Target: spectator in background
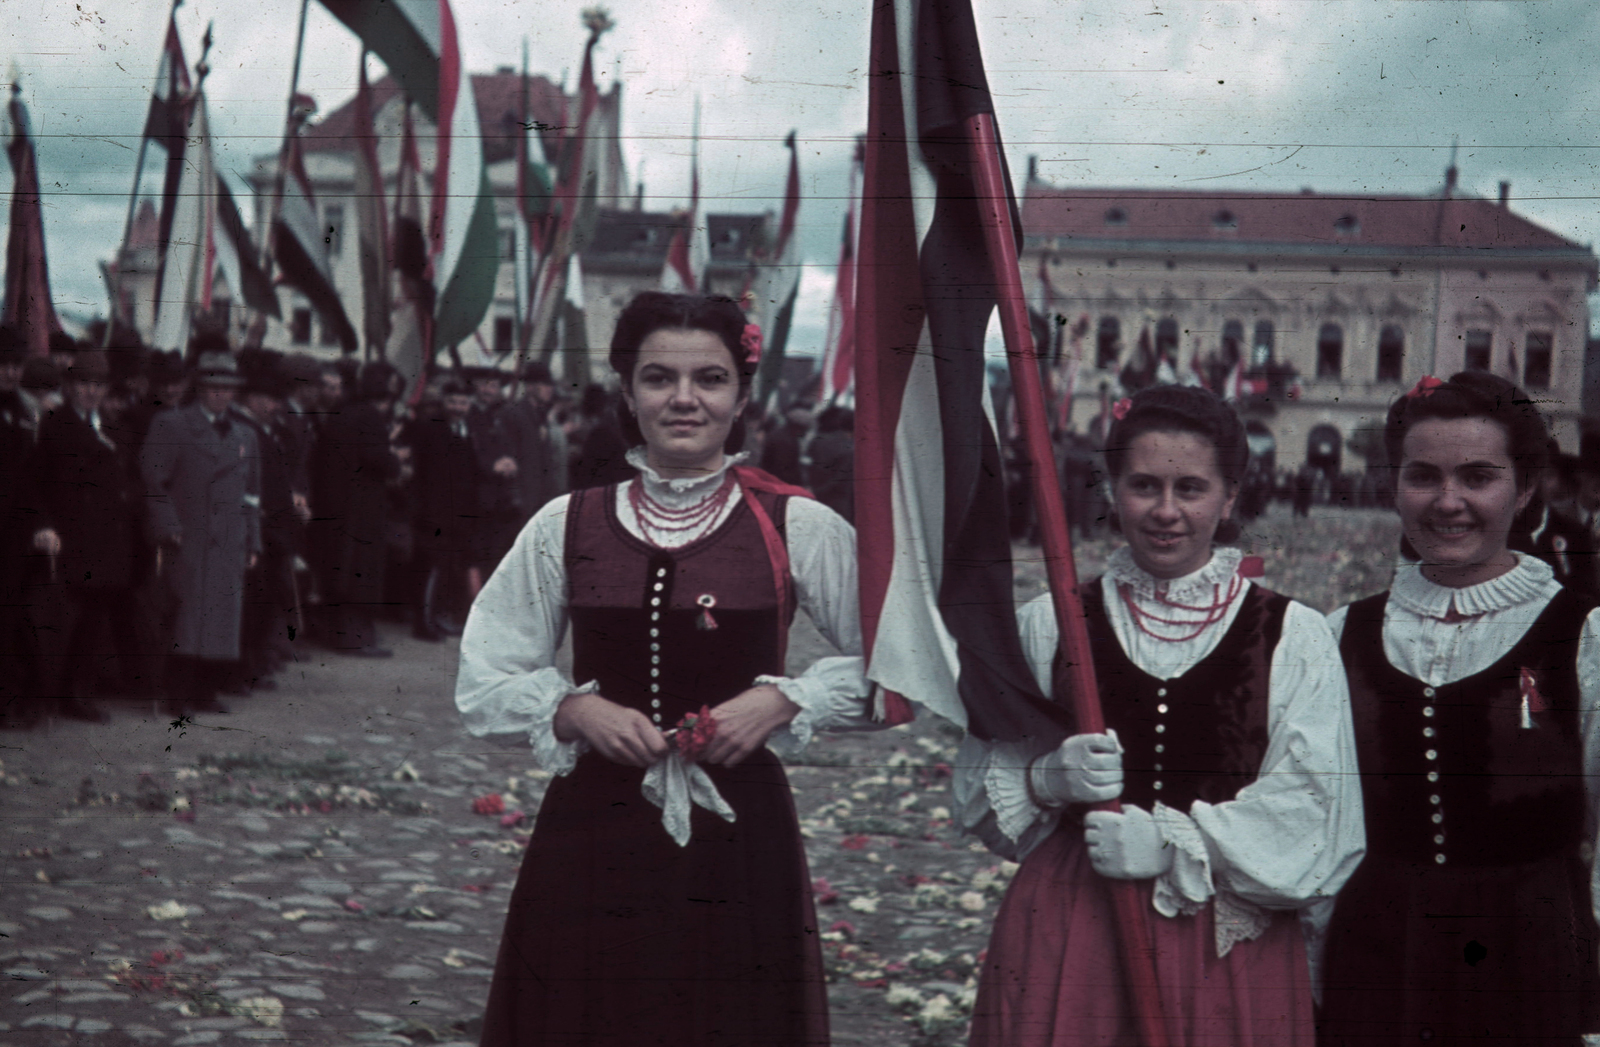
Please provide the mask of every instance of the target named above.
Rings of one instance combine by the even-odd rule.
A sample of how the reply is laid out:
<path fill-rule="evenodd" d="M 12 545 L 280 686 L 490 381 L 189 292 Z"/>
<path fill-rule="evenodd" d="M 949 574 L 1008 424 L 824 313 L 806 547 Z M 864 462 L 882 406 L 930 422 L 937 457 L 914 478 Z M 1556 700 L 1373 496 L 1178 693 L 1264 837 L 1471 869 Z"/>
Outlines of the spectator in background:
<path fill-rule="evenodd" d="M 50 358 L 31 357 L 25 360 L 21 380 L 21 393 L 23 401 L 31 415 L 31 428 L 36 432 L 39 423 L 45 415 L 63 403 L 60 370 Z"/>
<path fill-rule="evenodd" d="M 154 419 L 161 411 L 180 406 L 188 389 L 188 376 L 177 353 L 154 353 L 150 358 L 145 367 L 147 391 L 145 395 L 135 400 L 119 422 L 119 426 L 136 455 L 140 451 Z"/>
<path fill-rule="evenodd" d="M 768 435 L 761 453 L 760 468 L 789 484 L 802 485 L 805 481 L 802 455 L 804 441 L 810 431 L 813 419 L 814 402 L 806 399 L 796 399 L 785 412 L 785 423 Z"/>
<path fill-rule="evenodd" d="M 110 388 L 110 363 L 105 350 L 86 350 L 76 353 L 65 383 L 67 403 L 44 418 L 31 465 L 39 512 L 32 546 L 48 559 L 47 577 L 32 592 L 40 645 L 40 710 L 93 722 L 105 722 L 105 712 L 84 699 L 106 682 L 91 676 L 107 660 L 99 656 L 103 634 L 114 640 L 119 674 L 110 687 L 118 693 L 154 694 L 149 653 L 141 650 L 133 601 L 141 498 L 129 462 L 130 450 L 114 441 L 100 409 Z"/>
<path fill-rule="evenodd" d="M 853 412 L 841 406 L 833 405 L 825 409 L 817 419 L 817 433 L 808 447 L 809 464 L 806 469 L 806 483 L 817 499 L 853 524 L 854 464 Z"/>
<path fill-rule="evenodd" d="M 467 422 L 472 406 L 472 391 L 461 381 L 450 381 L 442 388 L 442 412 L 412 422 L 409 435 L 414 471 L 412 485 L 415 578 L 413 632 L 417 638 L 432 641 L 460 632 L 472 589 L 467 575 L 477 548 L 479 463 Z"/>
<path fill-rule="evenodd" d="M 156 415 L 140 455 L 151 533 L 158 546 L 159 571 L 176 593 L 177 610 L 170 650 L 167 709 L 173 713 L 227 712 L 216 697 L 233 663 L 239 661 L 245 573 L 261 552 L 259 517 L 259 453 L 253 431 L 229 410 L 242 381 L 234 359 L 228 353 L 207 350 L 197 361 L 195 402 Z"/>
<path fill-rule="evenodd" d="M 327 645 L 341 653 L 369 657 L 389 657 L 393 653 L 379 644 L 372 612 L 383 600 L 387 550 L 387 484 L 400 474 L 400 462 L 391 445 L 392 384 L 393 368 L 381 362 L 369 364 L 360 377 L 359 396 L 326 416 L 317 435 L 312 500 L 313 549 L 320 570 Z"/>
<path fill-rule="evenodd" d="M 38 713 L 31 700 L 36 662 L 32 630 L 28 628 L 23 588 L 34 557 L 30 539 L 35 521 L 29 464 L 36 429 L 32 412 L 20 393 L 25 357 L 25 343 L 14 327 L 0 327 L 0 722 L 9 727 L 24 726 L 36 721 Z"/>
<path fill-rule="evenodd" d="M 548 501 L 567 490 L 567 436 L 552 414 L 557 401 L 555 387 L 549 367 L 537 361 L 526 365 L 522 375 L 524 386 L 523 397 L 502 407 L 497 414 L 505 451 L 513 460 L 515 468 L 511 478 L 512 501 L 515 511 L 514 527 L 503 543 L 508 548 L 515 535 L 532 515 Z"/>
<path fill-rule="evenodd" d="M 626 410 L 619 393 L 609 392 L 600 384 L 590 384 L 585 389 L 580 405 L 582 438 L 578 439 L 579 449 L 571 464 L 569 488 L 573 490 L 624 482 L 631 479 L 636 471 L 625 461 L 628 448 L 619 423 L 619 412 Z"/>
<path fill-rule="evenodd" d="M 247 576 L 242 639 L 242 686 L 262 690 L 275 689 L 270 675 L 288 659 L 290 638 L 296 630 L 296 602 L 291 571 L 300 525 L 293 487 L 295 465 L 293 440 L 284 421 L 284 407 L 288 394 L 288 379 L 270 369 L 250 375 L 240 395 L 239 418 L 254 431 L 259 453 L 261 533 L 262 554 Z"/>
<path fill-rule="evenodd" d="M 494 570 L 515 538 L 522 521 L 517 503 L 517 464 L 504 423 L 503 374 L 494 368 L 470 368 L 467 373 L 473 385 L 475 396 L 467 423 L 480 466 L 477 504 L 480 515 L 477 552 L 474 557 L 472 589 L 474 593 Z"/>

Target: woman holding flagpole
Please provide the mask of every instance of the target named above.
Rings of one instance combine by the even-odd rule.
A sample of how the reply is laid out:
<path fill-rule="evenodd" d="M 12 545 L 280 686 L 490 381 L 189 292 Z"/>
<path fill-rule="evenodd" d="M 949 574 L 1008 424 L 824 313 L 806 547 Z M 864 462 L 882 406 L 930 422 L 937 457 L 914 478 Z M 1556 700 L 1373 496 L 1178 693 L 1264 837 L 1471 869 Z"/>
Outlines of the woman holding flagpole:
<path fill-rule="evenodd" d="M 999 911 L 981 976 L 971 1042 L 982 1047 L 1136 1044 L 1139 1040 L 1121 965 L 1108 881 L 1136 880 L 1155 950 L 1155 971 L 1170 1044 L 1295 1045 L 1314 1041 L 1311 982 L 1296 910 L 1340 887 L 1360 859 L 1363 838 L 1346 685 L 1332 637 L 1318 613 L 1254 584 L 1260 563 L 1223 544 L 1239 536 L 1231 514 L 1249 455 L 1243 427 L 1229 406 L 1203 389 L 1156 386 L 1116 405 L 1106 451 L 1117 523 L 1125 539 L 1100 581 L 1084 586 L 1083 599 L 1108 731 L 1075 735 L 1047 750 L 1019 743 L 964 742 L 956 784 L 962 822 L 1000 853 L 1023 862 Z M 1034 676 L 1048 694 L 1058 653 L 1055 615 L 1047 594 L 1023 608 L 1019 624 Z M 1120 813 L 1095 807 L 1119 798 Z"/>
<path fill-rule="evenodd" d="M 1574 1044 L 1600 1029 L 1592 887 L 1594 808 L 1600 763 L 1600 611 L 1556 582 L 1548 564 L 1506 547 L 1513 520 L 1530 501 L 1548 458 L 1549 434 L 1534 400 L 1503 377 L 1464 371 L 1445 381 L 1426 376 L 1389 409 L 1384 434 L 1407 556 L 1388 590 L 1331 615 L 1349 676 L 1369 842 L 1367 859 L 1336 901 L 1328 934 L 1322 1041 L 1330 1047 L 1389 1044 Z"/>
<path fill-rule="evenodd" d="M 795 489 L 743 464 L 741 416 L 760 354 L 760 332 L 729 298 L 644 292 L 622 312 L 609 358 L 622 383 L 634 480 L 556 498 L 536 514 L 477 598 L 463 636 L 456 702 L 472 734 L 526 737 L 540 766 L 553 773 L 511 901 L 481 1042 L 486 1045 L 578 1043 L 627 1047 L 651 1043 L 817 1045 L 828 1041 L 825 986 L 805 858 L 786 775 L 768 745 L 799 747 L 819 728 L 869 725 L 857 613 L 854 533 L 838 515 Z M 784 677 L 785 635 L 796 607 L 803 607 L 842 655 L 820 659 L 797 677 Z M 574 672 L 557 668 L 556 649 L 571 623 Z"/>

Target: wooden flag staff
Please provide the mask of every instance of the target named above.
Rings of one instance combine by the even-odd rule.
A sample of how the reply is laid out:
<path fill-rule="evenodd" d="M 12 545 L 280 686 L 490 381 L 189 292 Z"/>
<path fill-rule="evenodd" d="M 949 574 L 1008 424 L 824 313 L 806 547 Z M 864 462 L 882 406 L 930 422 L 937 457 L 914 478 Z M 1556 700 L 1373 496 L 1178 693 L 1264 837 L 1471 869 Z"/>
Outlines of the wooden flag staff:
<path fill-rule="evenodd" d="M 1065 667 L 1053 684 L 1056 694 L 1070 693 L 1077 731 L 1097 734 L 1105 730 L 1066 515 L 1049 432 L 1044 398 L 1021 281 L 1010 207 L 1010 188 L 1004 176 L 993 115 L 979 112 L 965 121 L 977 197 L 995 282 L 1001 325 L 1027 458 L 1033 465 L 1033 492 L 1050 589 Z M 1169 1040 L 1162 1013 L 1147 913 L 1134 880 L 1107 880 L 1106 885 L 1113 901 L 1124 970 L 1142 1047 L 1167 1047 Z M 1097 808 L 1120 812 L 1120 802 L 1112 800 Z"/>

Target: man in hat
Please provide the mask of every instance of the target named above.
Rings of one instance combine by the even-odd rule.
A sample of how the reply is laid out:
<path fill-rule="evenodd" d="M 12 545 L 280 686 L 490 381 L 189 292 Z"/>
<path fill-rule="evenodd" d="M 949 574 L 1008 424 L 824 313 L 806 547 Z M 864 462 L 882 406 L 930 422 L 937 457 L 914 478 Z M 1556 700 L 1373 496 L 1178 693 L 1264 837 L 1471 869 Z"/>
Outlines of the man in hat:
<path fill-rule="evenodd" d="M 414 575 L 413 636 L 436 642 L 446 633 L 458 634 L 471 600 L 471 585 L 467 575 L 479 542 L 478 534 L 482 523 L 478 506 L 480 462 L 469 432 L 468 418 L 472 410 L 472 392 L 463 381 L 451 380 L 442 387 L 442 411 L 414 420 L 408 428 L 407 439 L 412 450 L 413 566 Z"/>
<path fill-rule="evenodd" d="M 246 597 L 241 638 L 243 686 L 272 690 L 271 674 L 289 656 L 288 641 L 298 630 L 292 572 L 300 528 L 293 484 L 296 466 L 292 438 L 284 420 L 289 381 L 274 366 L 248 374 L 237 405 L 238 417 L 253 430 L 259 451 L 261 556 L 246 576 Z"/>
<path fill-rule="evenodd" d="M 176 593 L 177 604 L 168 687 L 169 710 L 180 714 L 195 711 L 226 712 L 215 697 L 232 663 L 239 661 L 244 575 L 261 551 L 259 520 L 259 452 L 253 431 L 229 410 L 242 380 L 232 355 L 219 351 L 201 352 L 196 369 L 197 398 L 192 404 L 157 414 L 140 456 L 151 532 L 158 545 L 159 568 Z"/>
<path fill-rule="evenodd" d="M 503 450 L 513 460 L 514 470 L 509 478 L 515 512 L 507 547 L 524 524 L 546 503 L 567 490 L 567 437 L 553 417 L 556 390 L 549 366 L 536 361 L 526 365 L 523 374 L 523 397 L 503 406 L 497 416 L 503 440 Z"/>
<path fill-rule="evenodd" d="M 123 693 L 153 693 L 149 652 L 141 651 L 133 602 L 140 501 L 126 447 L 115 442 L 101 411 L 111 382 L 110 360 L 105 350 L 78 350 L 64 380 L 65 403 L 43 419 L 33 461 L 34 484 L 39 496 L 39 518 L 32 545 L 48 558 L 49 569 L 30 591 L 41 645 L 40 712 L 53 711 L 72 718 L 104 722 L 105 712 L 83 700 L 104 682 L 90 677 L 96 666 L 106 662 L 99 654 L 103 635 L 113 640 L 120 672 L 111 687 Z"/>

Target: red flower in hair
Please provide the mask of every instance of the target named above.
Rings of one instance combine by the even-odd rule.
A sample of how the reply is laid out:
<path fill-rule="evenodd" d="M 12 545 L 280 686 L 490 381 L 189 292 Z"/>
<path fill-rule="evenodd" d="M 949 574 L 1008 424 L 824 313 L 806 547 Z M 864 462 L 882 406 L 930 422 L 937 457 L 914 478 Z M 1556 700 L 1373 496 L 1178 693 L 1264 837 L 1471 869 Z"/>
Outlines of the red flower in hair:
<path fill-rule="evenodd" d="M 741 339 L 741 344 L 745 354 L 746 362 L 751 365 L 759 364 L 763 348 L 761 327 L 753 323 L 749 323 L 745 325 Z"/>
<path fill-rule="evenodd" d="M 1431 375 L 1424 375 L 1412 389 L 1405 394 L 1407 399 L 1430 396 L 1435 390 L 1445 384 L 1442 380 Z"/>
<path fill-rule="evenodd" d="M 1116 402 L 1112 408 L 1112 414 L 1114 419 L 1118 421 L 1123 420 L 1131 409 L 1132 403 L 1131 399 L 1125 397 Z"/>

